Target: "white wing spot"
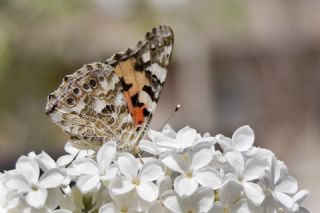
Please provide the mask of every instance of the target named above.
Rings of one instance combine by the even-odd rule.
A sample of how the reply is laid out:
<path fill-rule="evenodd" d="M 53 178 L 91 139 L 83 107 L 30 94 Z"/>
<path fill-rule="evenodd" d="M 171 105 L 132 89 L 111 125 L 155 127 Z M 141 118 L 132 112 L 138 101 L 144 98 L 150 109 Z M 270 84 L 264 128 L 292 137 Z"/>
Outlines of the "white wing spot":
<path fill-rule="evenodd" d="M 159 65 L 160 64 L 155 63 L 151 65 L 149 70 L 150 70 L 152 74 L 156 76 L 160 81 L 162 83 L 163 83 L 166 77 L 167 70 Z"/>
<path fill-rule="evenodd" d="M 122 93 L 119 93 L 115 98 L 115 106 L 118 106 L 125 105 L 124 96 Z"/>
<path fill-rule="evenodd" d="M 142 54 L 142 56 L 143 62 L 147 62 L 150 61 L 151 56 L 149 51 L 148 51 Z"/>

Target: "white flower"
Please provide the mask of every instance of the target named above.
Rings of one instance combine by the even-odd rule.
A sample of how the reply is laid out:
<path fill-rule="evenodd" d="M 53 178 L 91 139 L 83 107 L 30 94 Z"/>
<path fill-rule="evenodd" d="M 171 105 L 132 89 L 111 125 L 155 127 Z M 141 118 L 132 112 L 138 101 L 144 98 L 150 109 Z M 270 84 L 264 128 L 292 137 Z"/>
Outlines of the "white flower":
<path fill-rule="evenodd" d="M 294 205 L 292 209 L 293 212 L 306 213 L 310 212 L 309 211 L 303 207 L 300 206 L 300 205 L 306 198 L 309 194 L 308 190 L 302 190 L 298 192 L 292 197 L 292 198 L 295 204 Z"/>
<path fill-rule="evenodd" d="M 146 201 L 140 198 L 140 196 L 134 191 L 130 191 L 130 192 L 123 194 L 111 194 L 113 201 L 104 205 L 100 208 L 99 213 L 121 213 L 125 212 L 130 213 L 135 213 L 138 211 L 140 212 L 146 210 L 150 204 Z"/>
<path fill-rule="evenodd" d="M 165 207 L 161 201 L 157 200 L 153 202 L 148 208 L 145 212 L 146 213 L 170 213 L 172 212 L 165 208 Z"/>
<path fill-rule="evenodd" d="M 65 167 L 69 165 L 71 165 L 74 160 L 84 158 L 93 156 L 94 153 L 96 153 L 92 150 L 80 150 L 72 146 L 73 145 L 69 142 L 67 142 L 64 148 L 67 153 L 69 153 L 68 155 L 64 155 L 59 158 L 56 163 L 59 167 Z"/>
<path fill-rule="evenodd" d="M 19 204 L 19 194 L 15 191 L 10 190 L 4 186 L 5 182 L 9 177 L 10 179 L 10 174 L 15 173 L 16 173 L 15 169 L 10 171 L 3 174 L 0 174 L 0 210 L 1 208 L 5 209 L 3 211 L 6 209 L 12 209 L 16 208 Z"/>
<path fill-rule="evenodd" d="M 36 161 L 26 156 L 21 156 L 17 162 L 16 167 L 19 174 L 15 174 L 11 176 L 5 181 L 5 185 L 8 189 L 15 190 L 21 195 L 25 194 L 26 202 L 31 206 L 36 208 L 40 208 L 44 205 L 48 195 L 47 189 L 54 188 L 58 188 L 62 184 L 65 179 L 65 175 L 61 171 L 57 169 L 53 169 L 46 171 L 40 178 L 40 171 L 39 166 Z"/>
<path fill-rule="evenodd" d="M 259 207 L 251 205 L 250 204 L 247 200 L 243 199 L 241 195 L 242 187 L 242 185 L 237 181 L 233 180 L 229 180 L 224 183 L 219 192 L 220 200 L 220 202 L 216 203 L 215 204 L 213 208 L 211 209 L 210 213 L 226 213 L 224 212 L 233 213 L 253 213 L 251 212 L 258 213 L 263 213 L 263 209 Z"/>
<path fill-rule="evenodd" d="M 9 191 L 4 185 L 5 184 L 3 184 L 6 177 L 6 174 L 0 173 L 0 207 L 6 207 L 7 205 L 7 199 Z"/>
<path fill-rule="evenodd" d="M 213 146 L 214 146 L 217 142 L 216 138 L 210 135 L 210 133 L 206 132 L 201 138 L 199 134 L 196 140 L 193 145 L 200 143 L 204 143 L 209 144 Z"/>
<path fill-rule="evenodd" d="M 80 191 L 78 187 L 71 187 L 73 188 L 66 192 L 65 197 L 60 206 L 61 208 L 74 212 L 78 213 L 82 212 L 83 205 L 82 203 L 84 198 Z"/>
<path fill-rule="evenodd" d="M 213 157 L 212 147 L 204 144 L 199 144 L 192 149 L 182 153 L 170 152 L 164 154 L 161 158 L 162 161 L 168 168 L 181 174 L 175 178 L 174 183 L 174 187 L 176 191 L 180 196 L 185 195 L 190 195 L 197 190 L 198 184 L 216 189 L 220 187 L 221 183 L 221 180 L 219 172 L 213 168 L 209 167 L 205 167 L 209 164 Z"/>
<path fill-rule="evenodd" d="M 151 202 L 157 199 L 159 192 L 158 187 L 152 182 L 159 179 L 164 176 L 164 172 L 162 167 L 159 161 L 155 160 L 151 160 L 146 163 L 142 165 L 140 170 L 136 159 L 131 154 L 127 153 L 122 153 L 118 158 L 117 162 L 120 170 L 123 175 L 124 176 L 120 176 L 111 182 L 109 188 L 111 193 L 115 195 L 127 193 L 134 189 L 136 189 L 138 195 L 143 199 L 147 201 Z"/>
<path fill-rule="evenodd" d="M 213 205 L 214 197 L 213 190 L 209 188 L 205 187 L 201 187 L 194 192 L 194 193 L 189 196 L 179 196 L 176 192 L 172 190 L 163 195 L 162 199 L 165 206 L 167 208 L 171 211 L 177 213 L 191 213 L 208 212 L 211 208 Z"/>
<path fill-rule="evenodd" d="M 226 181 L 221 188 L 219 194 L 220 198 L 221 206 L 223 209 L 231 209 L 235 208 L 234 204 L 235 204 L 237 200 L 240 200 L 241 196 L 240 194 L 242 190 L 242 186 L 241 185 L 238 181 L 230 180 L 228 181 Z"/>
<path fill-rule="evenodd" d="M 201 138 L 200 136 L 195 129 L 193 129 L 188 126 L 187 126 L 175 133 L 169 125 L 166 125 L 163 129 L 162 133 L 152 130 L 148 131 L 148 135 L 151 140 L 151 142 L 146 140 L 141 141 L 139 146 L 141 150 L 142 150 L 155 155 L 158 155 L 165 152 L 165 151 L 172 150 L 182 151 L 192 146 Z"/>
<path fill-rule="evenodd" d="M 297 181 L 293 177 L 286 175 L 287 171 L 285 167 L 281 166 L 281 165 L 275 157 L 273 156 L 270 170 L 266 170 L 264 175 L 261 179 L 260 182 L 264 185 L 267 196 L 265 200 L 264 205 L 268 212 L 272 212 L 279 209 L 284 209 L 288 211 L 294 208 L 295 201 L 289 195 L 294 194 L 297 190 Z"/>
<path fill-rule="evenodd" d="M 76 160 L 73 164 L 74 167 L 79 173 L 83 174 L 77 181 L 77 185 L 82 193 L 87 193 L 93 190 L 99 189 L 101 182 L 107 185 L 109 180 L 113 179 L 117 175 L 118 169 L 116 165 L 112 163 L 115 157 L 116 153 L 116 144 L 113 142 L 108 142 L 103 145 L 99 150 L 97 154 L 97 162 L 90 158 L 83 158 Z"/>
<path fill-rule="evenodd" d="M 58 169 L 65 174 L 66 177 L 63 183 L 62 184 L 66 186 L 67 185 L 70 183 L 71 179 L 67 174 L 69 170 L 68 168 L 65 168 L 58 165 L 46 152 L 42 151 L 39 155 L 37 155 L 33 152 L 32 152 L 27 155 L 31 158 L 36 160 L 41 170 L 44 171 L 44 172 L 54 168 Z"/>
<path fill-rule="evenodd" d="M 231 139 L 222 135 L 221 134 L 216 136 L 216 138 L 219 144 L 223 149 L 225 151 L 235 151 L 244 152 L 250 150 L 254 142 L 254 138 L 255 138 L 253 130 L 248 126 L 242 126 L 235 131 Z"/>
<path fill-rule="evenodd" d="M 0 213 L 80 213 L 84 212 L 117 213 L 199 213 L 273 213 L 277 212 L 298 213 L 310 213 L 307 209 L 303 207 L 303 202 L 308 195 L 308 191 L 302 190 L 298 192 L 297 181 L 289 175 L 288 169 L 284 163 L 276 159 L 273 153 L 269 150 L 253 146 L 254 134 L 251 128 L 247 126 L 237 129 L 231 139 L 220 135 L 212 138 L 208 132 L 202 136 L 188 126 L 176 132 L 167 124 L 161 132 L 153 131 L 149 132 L 150 141 L 142 141 L 139 148 L 149 153 L 139 153 L 143 156 L 134 156 L 130 153 L 117 149 L 115 142 L 111 141 L 105 144 L 96 153 L 92 150 L 78 150 L 67 144 L 65 148 L 69 154 L 61 157 L 55 162 L 45 151 L 38 155 L 33 152 L 18 159 L 16 169 L 0 173 Z"/>
<path fill-rule="evenodd" d="M 245 162 L 243 157 L 241 153 L 237 151 L 231 151 L 226 153 L 226 158 L 229 163 L 235 172 L 230 175 L 231 176 L 241 183 L 246 197 L 256 205 L 260 205 L 263 201 L 265 196 L 264 196 L 262 187 L 260 185 L 253 182 L 252 181 L 260 178 L 264 171 L 268 166 L 268 159 L 259 157 L 251 158 Z"/>

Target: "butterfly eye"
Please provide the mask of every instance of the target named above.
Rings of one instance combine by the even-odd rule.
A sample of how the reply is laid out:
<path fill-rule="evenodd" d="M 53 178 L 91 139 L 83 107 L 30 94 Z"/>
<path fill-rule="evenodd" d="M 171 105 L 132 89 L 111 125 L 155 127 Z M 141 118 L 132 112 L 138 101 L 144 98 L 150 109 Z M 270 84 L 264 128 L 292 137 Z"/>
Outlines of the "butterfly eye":
<path fill-rule="evenodd" d="M 96 88 L 97 87 L 97 83 L 95 79 L 91 79 L 90 78 L 89 83 L 91 87 L 92 88 Z"/>
<path fill-rule="evenodd" d="M 66 104 L 71 107 L 75 105 L 76 101 L 74 97 L 71 96 L 66 99 Z"/>

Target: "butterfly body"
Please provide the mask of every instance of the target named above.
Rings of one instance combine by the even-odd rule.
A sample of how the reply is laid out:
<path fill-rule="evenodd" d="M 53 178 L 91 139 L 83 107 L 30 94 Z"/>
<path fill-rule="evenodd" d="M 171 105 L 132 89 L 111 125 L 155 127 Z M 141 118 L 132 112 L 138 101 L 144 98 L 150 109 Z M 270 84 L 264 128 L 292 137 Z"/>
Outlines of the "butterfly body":
<path fill-rule="evenodd" d="M 97 62 L 85 65 L 74 73 L 65 77 L 58 89 L 49 95 L 46 109 L 46 113 L 51 120 L 62 128 L 66 133 L 70 135 L 70 142 L 76 147 L 82 149 L 96 149 L 104 143 L 112 140 L 117 141 L 121 149 L 130 149 L 138 143 L 146 130 L 151 119 L 161 92 L 167 73 L 167 67 L 169 63 L 172 51 L 173 43 L 173 34 L 171 29 L 166 26 L 160 26 L 147 33 L 144 40 L 138 42 L 135 48 L 130 48 L 123 52 L 114 55 L 103 63 Z"/>

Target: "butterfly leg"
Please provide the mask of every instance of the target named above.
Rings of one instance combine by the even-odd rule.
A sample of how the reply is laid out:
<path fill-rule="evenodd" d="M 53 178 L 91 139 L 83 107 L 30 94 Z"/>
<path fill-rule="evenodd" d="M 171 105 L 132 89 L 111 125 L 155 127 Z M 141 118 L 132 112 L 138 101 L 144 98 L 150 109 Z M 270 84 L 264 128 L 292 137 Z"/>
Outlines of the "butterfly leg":
<path fill-rule="evenodd" d="M 144 163 L 144 162 L 142 158 L 141 152 L 139 146 L 136 144 L 135 144 L 132 149 L 132 152 L 137 158 L 138 156 L 140 161 L 143 165 Z"/>

